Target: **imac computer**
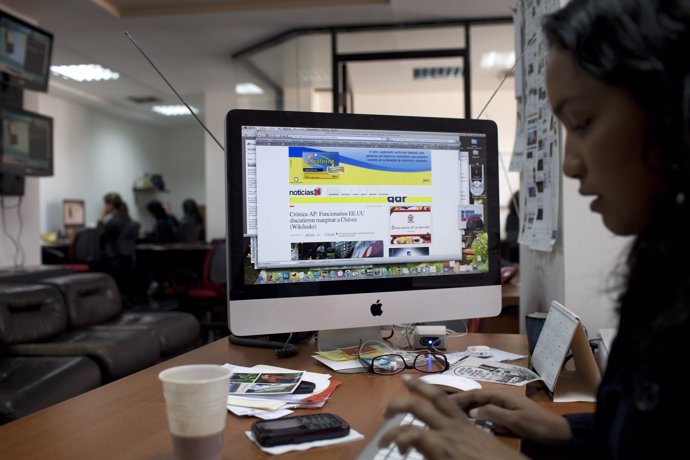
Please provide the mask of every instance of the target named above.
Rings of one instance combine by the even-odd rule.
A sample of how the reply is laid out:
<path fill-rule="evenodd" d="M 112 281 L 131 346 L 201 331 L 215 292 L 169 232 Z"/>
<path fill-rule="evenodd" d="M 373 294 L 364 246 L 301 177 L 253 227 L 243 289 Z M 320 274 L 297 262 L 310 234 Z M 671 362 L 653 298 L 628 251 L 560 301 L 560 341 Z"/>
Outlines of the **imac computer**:
<path fill-rule="evenodd" d="M 319 349 L 356 345 L 358 338 L 381 337 L 380 326 L 495 316 L 501 311 L 497 130 L 494 122 L 483 120 L 250 110 L 231 110 L 226 121 L 228 323 L 233 334 L 240 336 L 317 330 Z"/>

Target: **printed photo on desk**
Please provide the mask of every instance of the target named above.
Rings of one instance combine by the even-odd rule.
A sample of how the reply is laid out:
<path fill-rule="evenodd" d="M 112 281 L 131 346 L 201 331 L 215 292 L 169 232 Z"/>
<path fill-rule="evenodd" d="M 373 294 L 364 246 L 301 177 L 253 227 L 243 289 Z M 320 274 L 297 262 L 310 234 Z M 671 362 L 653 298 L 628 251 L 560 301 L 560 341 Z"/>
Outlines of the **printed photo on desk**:
<path fill-rule="evenodd" d="M 518 386 L 522 386 L 534 381 L 541 380 L 539 376 L 529 369 L 521 366 L 511 365 L 489 360 L 467 356 L 454 363 L 445 374 L 455 375 L 469 378 L 474 380 Z"/>

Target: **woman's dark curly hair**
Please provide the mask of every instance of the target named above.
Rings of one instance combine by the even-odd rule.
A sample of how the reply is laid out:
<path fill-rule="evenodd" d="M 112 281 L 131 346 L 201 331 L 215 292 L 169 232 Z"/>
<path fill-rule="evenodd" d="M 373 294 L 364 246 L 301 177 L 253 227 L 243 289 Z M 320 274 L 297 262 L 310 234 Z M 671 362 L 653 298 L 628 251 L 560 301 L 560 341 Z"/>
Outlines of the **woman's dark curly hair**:
<path fill-rule="evenodd" d="M 596 80 L 627 90 L 646 114 L 645 153 L 651 145 L 661 152 L 661 160 L 652 165 L 648 157 L 645 162 L 664 178 L 669 191 L 657 203 L 651 220 L 632 245 L 628 258 L 625 285 L 619 299 L 622 326 L 629 322 L 637 332 L 638 347 L 646 348 L 652 340 L 656 343 L 662 333 L 680 322 L 688 320 L 690 307 L 690 273 L 687 267 L 690 260 L 690 0 L 572 0 L 566 7 L 544 18 L 543 29 L 550 46 L 570 53 L 582 69 Z"/>

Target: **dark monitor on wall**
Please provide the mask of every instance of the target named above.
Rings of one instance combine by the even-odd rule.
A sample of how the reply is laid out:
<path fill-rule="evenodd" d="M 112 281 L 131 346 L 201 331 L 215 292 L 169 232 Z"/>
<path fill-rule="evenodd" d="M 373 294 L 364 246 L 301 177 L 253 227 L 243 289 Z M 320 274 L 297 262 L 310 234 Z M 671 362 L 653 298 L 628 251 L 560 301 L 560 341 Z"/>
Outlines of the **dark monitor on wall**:
<path fill-rule="evenodd" d="M 25 110 L 7 106 L 0 106 L 0 173 L 22 176 L 53 176 L 53 119 L 49 117 Z"/>
<path fill-rule="evenodd" d="M 53 38 L 52 33 L 35 26 L 5 12 L 0 11 L 0 84 L 39 91 L 47 91 L 52 50 Z"/>
<path fill-rule="evenodd" d="M 494 122 L 481 120 L 268 111 L 231 110 L 226 119 L 228 278 L 228 314 L 230 331 L 241 336 L 319 330 L 319 347 L 328 330 L 338 330 L 331 345 L 357 345 L 352 340 L 388 325 L 496 316 L 501 310 L 497 130 Z M 341 330 L 352 334 L 339 336 Z"/>

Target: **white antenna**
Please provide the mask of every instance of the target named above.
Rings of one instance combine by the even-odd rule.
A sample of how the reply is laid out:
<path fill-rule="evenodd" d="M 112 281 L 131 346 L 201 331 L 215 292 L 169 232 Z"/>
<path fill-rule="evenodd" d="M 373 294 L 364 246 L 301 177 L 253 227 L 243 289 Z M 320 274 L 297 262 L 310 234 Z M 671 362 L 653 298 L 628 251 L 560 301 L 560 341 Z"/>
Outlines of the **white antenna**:
<path fill-rule="evenodd" d="M 199 118 L 196 114 L 180 95 L 152 61 L 146 54 L 138 45 L 130 34 L 126 31 L 123 32 L 126 36 L 139 51 L 170 88 L 178 98 L 184 105 L 194 117 L 197 121 L 211 137 L 216 143 L 222 151 L 225 151 L 224 147 Z"/>

